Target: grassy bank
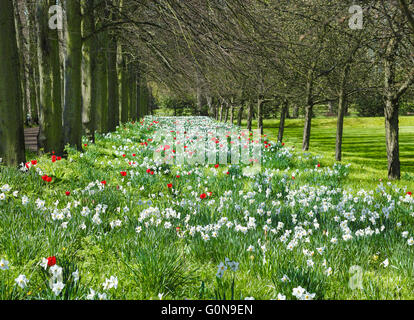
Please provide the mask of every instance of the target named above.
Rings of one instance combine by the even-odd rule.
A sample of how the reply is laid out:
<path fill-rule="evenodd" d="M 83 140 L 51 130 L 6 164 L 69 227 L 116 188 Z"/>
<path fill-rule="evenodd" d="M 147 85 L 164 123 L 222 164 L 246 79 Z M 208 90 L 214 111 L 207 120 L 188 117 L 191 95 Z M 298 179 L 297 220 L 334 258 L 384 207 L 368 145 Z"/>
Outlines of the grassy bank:
<path fill-rule="evenodd" d="M 377 184 L 380 179 L 387 180 L 387 160 L 385 140 L 384 118 L 346 118 L 344 124 L 343 149 L 343 163 L 351 163 L 351 170 L 347 185 L 354 187 L 371 188 Z M 336 118 L 317 118 L 312 120 L 312 127 L 310 147 L 309 153 L 323 155 L 323 162 L 327 165 L 331 165 L 335 162 Z M 402 180 L 396 184 L 402 186 L 408 186 L 411 190 L 414 186 L 414 117 L 400 117 L 400 152 Z M 286 124 L 284 142 L 288 145 L 292 145 L 301 151 L 304 119 L 287 119 Z M 279 120 L 264 120 L 264 132 L 273 140 L 277 139 Z M 254 121 L 253 126 L 258 125 Z M 247 124 L 243 122 L 243 127 Z"/>

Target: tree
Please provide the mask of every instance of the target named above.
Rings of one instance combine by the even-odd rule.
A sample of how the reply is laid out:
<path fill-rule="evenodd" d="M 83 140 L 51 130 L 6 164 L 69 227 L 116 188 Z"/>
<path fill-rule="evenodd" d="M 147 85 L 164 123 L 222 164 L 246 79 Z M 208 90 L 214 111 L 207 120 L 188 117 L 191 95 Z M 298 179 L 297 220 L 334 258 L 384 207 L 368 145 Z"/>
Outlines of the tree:
<path fill-rule="evenodd" d="M 108 84 L 107 53 L 107 48 L 108 32 L 105 30 L 97 34 L 97 46 L 96 69 L 96 109 L 95 126 L 98 131 L 102 134 L 108 132 Z M 98 23 L 98 27 L 102 27 L 104 22 L 100 21 Z"/>
<path fill-rule="evenodd" d="M 62 117 L 61 79 L 58 36 L 57 29 L 49 29 L 49 8 L 56 2 L 52 0 L 43 0 L 38 2 L 37 7 L 37 29 L 38 45 L 37 52 L 39 69 L 40 101 L 39 107 L 40 119 L 40 127 L 39 144 L 43 147 L 45 152 L 50 152 L 54 151 L 57 154 L 63 154 Z"/>
<path fill-rule="evenodd" d="M 10 166 L 17 165 L 25 161 L 25 154 L 22 105 L 22 95 L 20 83 L 19 68 L 19 57 L 16 39 L 16 33 L 14 21 L 14 10 L 12 1 L 0 1 L 0 60 L 4 62 L 0 64 L 0 156 L 5 164 Z"/>
<path fill-rule="evenodd" d="M 117 59 L 118 47 L 117 36 L 115 30 L 110 30 L 108 38 L 107 66 L 108 78 L 108 131 L 114 131 L 119 124 L 119 86 L 118 82 Z M 106 14 L 109 18 L 110 15 L 110 21 L 117 21 L 117 14 L 115 10 L 111 12 L 106 8 Z M 113 1 L 111 0 L 107 0 L 107 6 L 111 5 Z"/>
<path fill-rule="evenodd" d="M 67 30 L 66 34 L 67 54 L 65 60 L 65 97 L 63 117 L 64 143 L 81 150 L 82 148 L 82 121 L 81 117 L 82 113 L 82 82 L 81 72 L 82 50 L 81 23 L 81 8 L 79 0 L 66 0 Z"/>
<path fill-rule="evenodd" d="M 89 0 L 82 3 L 81 9 L 82 11 L 82 22 L 81 26 L 82 32 L 82 107 L 82 119 L 83 131 L 89 140 L 94 141 L 95 139 L 95 128 L 96 123 L 95 119 L 97 111 L 97 88 L 98 84 L 96 68 L 96 63 L 98 51 L 97 50 L 97 41 L 95 31 L 95 15 L 94 0 Z"/>

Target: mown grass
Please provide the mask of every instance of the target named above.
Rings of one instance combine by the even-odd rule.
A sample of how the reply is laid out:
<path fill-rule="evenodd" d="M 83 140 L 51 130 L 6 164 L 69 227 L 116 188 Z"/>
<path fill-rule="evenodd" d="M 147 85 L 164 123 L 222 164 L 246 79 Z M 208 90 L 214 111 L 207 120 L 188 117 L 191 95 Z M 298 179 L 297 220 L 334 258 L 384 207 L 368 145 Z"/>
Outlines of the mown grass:
<path fill-rule="evenodd" d="M 344 120 L 343 151 L 342 162 L 351 164 L 350 175 L 344 184 L 354 188 L 359 187 L 369 189 L 375 187 L 380 179 L 387 181 L 387 160 L 385 138 L 384 118 L 359 118 L 349 117 Z M 336 118 L 314 118 L 312 122 L 312 127 L 309 153 L 323 156 L 323 162 L 327 165 L 332 165 L 335 161 Z M 400 118 L 400 155 L 402 180 L 395 183 L 401 187 L 408 186 L 410 190 L 414 188 L 414 117 L 406 116 Z M 284 141 L 287 145 L 294 145 L 299 152 L 302 146 L 303 127 L 304 119 L 287 119 L 285 128 Z M 264 132 L 273 140 L 277 139 L 279 124 L 279 120 L 264 120 Z M 258 122 L 254 121 L 252 126 L 256 127 Z M 246 125 L 245 120 L 242 125 Z"/>

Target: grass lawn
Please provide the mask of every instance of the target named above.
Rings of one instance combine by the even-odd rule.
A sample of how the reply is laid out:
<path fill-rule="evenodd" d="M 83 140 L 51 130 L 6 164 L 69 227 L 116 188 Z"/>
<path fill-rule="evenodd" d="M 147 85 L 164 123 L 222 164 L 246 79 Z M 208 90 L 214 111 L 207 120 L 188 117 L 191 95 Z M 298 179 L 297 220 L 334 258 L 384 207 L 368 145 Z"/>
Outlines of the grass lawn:
<path fill-rule="evenodd" d="M 343 150 L 343 163 L 352 163 L 350 175 L 345 184 L 352 187 L 372 188 L 376 186 L 380 179 L 387 180 L 387 157 L 386 152 L 384 118 L 355 118 L 345 118 L 344 125 Z M 336 118 L 314 118 L 312 122 L 312 127 L 309 153 L 323 155 L 323 162 L 327 165 L 332 165 L 335 161 Z M 414 117 L 400 117 L 400 139 L 401 181 L 395 184 L 407 187 L 412 190 L 414 186 Z M 285 128 L 284 141 L 287 145 L 292 145 L 301 151 L 304 119 L 287 119 Z M 279 120 L 264 120 L 264 132 L 274 140 L 277 139 Z M 244 127 L 247 122 L 243 122 Z M 254 122 L 254 127 L 258 124 Z"/>

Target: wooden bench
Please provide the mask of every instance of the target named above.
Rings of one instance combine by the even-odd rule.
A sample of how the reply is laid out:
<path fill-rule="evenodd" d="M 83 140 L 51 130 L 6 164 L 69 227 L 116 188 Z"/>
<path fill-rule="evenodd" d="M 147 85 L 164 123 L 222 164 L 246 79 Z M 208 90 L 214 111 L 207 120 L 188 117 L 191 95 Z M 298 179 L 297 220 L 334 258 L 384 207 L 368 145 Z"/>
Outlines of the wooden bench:
<path fill-rule="evenodd" d="M 33 128 L 28 128 L 24 129 L 24 134 L 25 146 L 26 150 L 28 150 L 34 152 L 38 152 L 39 150 L 39 145 L 38 140 L 40 132 L 40 128 L 39 127 L 35 127 Z"/>

